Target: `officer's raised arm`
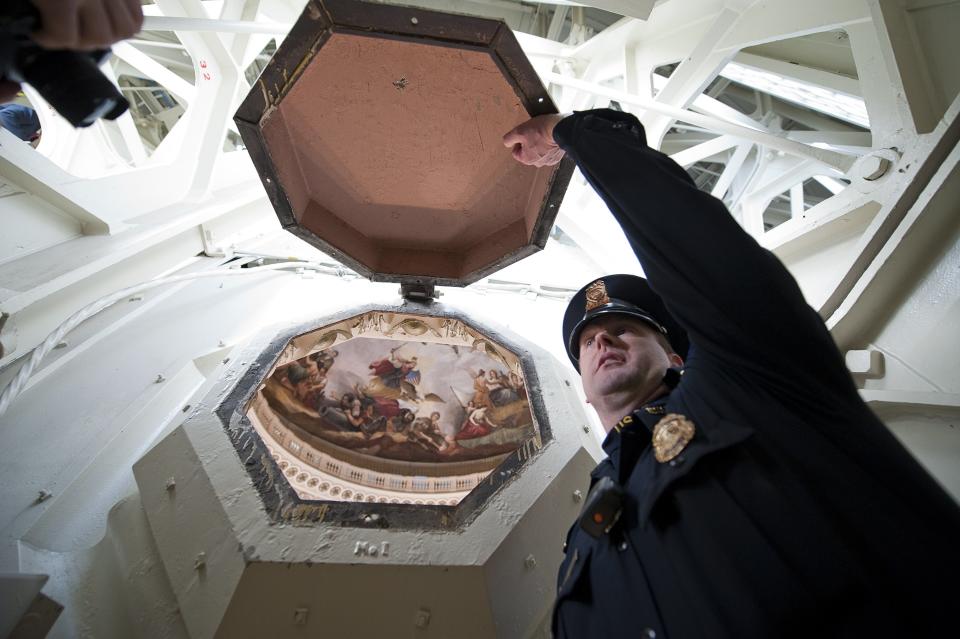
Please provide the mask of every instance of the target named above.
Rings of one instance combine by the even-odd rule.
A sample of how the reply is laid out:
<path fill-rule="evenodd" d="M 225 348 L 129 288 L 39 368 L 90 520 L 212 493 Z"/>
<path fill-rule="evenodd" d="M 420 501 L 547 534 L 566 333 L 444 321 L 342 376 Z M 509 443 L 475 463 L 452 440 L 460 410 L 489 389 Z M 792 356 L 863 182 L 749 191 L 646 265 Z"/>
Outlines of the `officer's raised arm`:
<path fill-rule="evenodd" d="M 604 109 L 584 112 L 565 117 L 553 115 L 534 118 L 504 136 L 504 143 L 519 162 L 539 166 L 558 163 L 564 152 L 571 157 L 620 223 L 652 286 L 699 346 L 722 355 L 727 362 L 758 363 L 775 356 L 777 365 L 787 363 L 802 369 L 808 360 L 815 360 L 821 375 L 827 368 L 848 379 L 843 363 L 819 317 L 805 301 L 794 279 L 777 259 L 740 228 L 721 201 L 697 188 L 684 170 L 668 157 L 648 147 L 641 123 L 631 114 Z"/>

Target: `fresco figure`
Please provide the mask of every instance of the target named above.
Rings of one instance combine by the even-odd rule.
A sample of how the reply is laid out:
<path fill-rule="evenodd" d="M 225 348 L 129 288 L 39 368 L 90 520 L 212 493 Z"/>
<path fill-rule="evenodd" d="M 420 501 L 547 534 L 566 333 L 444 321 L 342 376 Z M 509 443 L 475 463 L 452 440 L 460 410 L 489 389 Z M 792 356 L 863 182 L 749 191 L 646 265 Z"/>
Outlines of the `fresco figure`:
<path fill-rule="evenodd" d="M 458 440 L 473 439 L 490 434 L 496 428 L 501 427 L 488 416 L 489 406 L 477 406 L 471 400 L 466 407 L 467 417 L 454 439 Z"/>
<path fill-rule="evenodd" d="M 504 406 L 520 399 L 516 391 L 510 386 L 508 378 L 504 375 L 495 370 L 491 369 L 488 373 L 487 380 L 487 386 L 489 390 L 490 400 L 493 406 Z"/>
<path fill-rule="evenodd" d="M 514 391 L 519 399 L 527 400 L 527 396 L 526 389 L 520 376 L 516 372 L 510 371 L 508 378 L 508 382 L 510 386 Z"/>
<path fill-rule="evenodd" d="M 474 394 L 471 400 L 475 407 L 492 406 L 490 399 L 486 373 L 485 369 L 480 369 L 474 379 Z"/>
<path fill-rule="evenodd" d="M 387 417 L 395 415 L 399 410 L 398 400 L 403 399 L 410 401 L 421 401 L 416 389 L 421 379 L 421 373 L 416 369 L 418 360 L 415 356 L 408 359 L 397 356 L 397 348 L 391 351 L 389 357 L 377 360 L 368 365 L 372 378 L 362 392 L 379 402 Z"/>
<path fill-rule="evenodd" d="M 433 411 L 429 418 L 418 418 L 413 422 L 412 429 L 414 435 L 418 441 L 422 442 L 432 449 L 438 451 L 445 446 L 445 439 L 440 426 L 440 412 Z"/>

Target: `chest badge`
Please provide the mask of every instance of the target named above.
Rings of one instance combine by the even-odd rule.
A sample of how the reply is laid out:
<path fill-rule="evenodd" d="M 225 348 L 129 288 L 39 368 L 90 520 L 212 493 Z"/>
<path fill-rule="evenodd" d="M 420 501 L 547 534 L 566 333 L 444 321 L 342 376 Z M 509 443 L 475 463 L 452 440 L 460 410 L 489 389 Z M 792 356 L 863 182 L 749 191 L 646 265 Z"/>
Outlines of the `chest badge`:
<path fill-rule="evenodd" d="M 695 435 L 695 427 L 692 421 L 680 414 L 668 414 L 658 421 L 653 430 L 652 439 L 655 459 L 661 463 L 668 462 L 678 456 L 686 447 Z"/>

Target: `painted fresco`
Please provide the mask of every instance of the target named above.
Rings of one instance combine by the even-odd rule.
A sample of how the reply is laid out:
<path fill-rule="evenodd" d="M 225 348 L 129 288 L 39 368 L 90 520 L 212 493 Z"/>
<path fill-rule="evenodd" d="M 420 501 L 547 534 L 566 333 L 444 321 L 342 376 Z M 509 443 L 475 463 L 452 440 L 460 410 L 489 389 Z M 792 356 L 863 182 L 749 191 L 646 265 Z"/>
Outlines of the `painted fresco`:
<path fill-rule="evenodd" d="M 536 436 L 519 359 L 459 322 L 438 318 L 380 314 L 356 318 L 352 323 L 299 337 L 259 391 L 272 412 L 288 424 L 337 446 L 386 460 L 439 463 L 485 459 L 509 453 Z"/>

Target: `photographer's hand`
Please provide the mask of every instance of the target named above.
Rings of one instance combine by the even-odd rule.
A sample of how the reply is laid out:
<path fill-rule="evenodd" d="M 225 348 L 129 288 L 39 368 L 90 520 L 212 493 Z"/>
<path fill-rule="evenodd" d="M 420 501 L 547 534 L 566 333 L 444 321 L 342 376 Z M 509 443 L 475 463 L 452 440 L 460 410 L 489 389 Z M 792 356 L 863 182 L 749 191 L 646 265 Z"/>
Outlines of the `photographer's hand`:
<path fill-rule="evenodd" d="M 31 0 L 41 15 L 41 29 L 32 35 L 33 40 L 46 49 L 94 50 L 107 48 L 112 44 L 135 35 L 142 28 L 143 16 L 140 0 Z"/>

